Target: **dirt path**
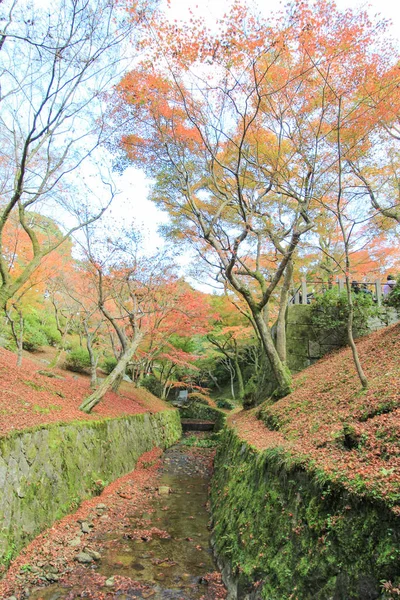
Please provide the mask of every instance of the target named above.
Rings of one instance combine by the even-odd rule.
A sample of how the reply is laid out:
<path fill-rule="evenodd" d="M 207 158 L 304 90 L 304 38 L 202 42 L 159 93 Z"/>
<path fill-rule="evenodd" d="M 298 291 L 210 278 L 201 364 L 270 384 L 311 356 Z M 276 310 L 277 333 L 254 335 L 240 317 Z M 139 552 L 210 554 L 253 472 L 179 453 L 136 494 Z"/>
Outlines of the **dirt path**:
<path fill-rule="evenodd" d="M 136 470 L 113 483 L 104 490 L 101 496 L 85 502 L 76 513 L 65 518 L 33 541 L 13 563 L 6 577 L 0 584 L 0 597 L 19 600 L 71 600 L 79 598 L 131 600 L 137 598 L 188 600 L 225 598 L 225 592 L 214 566 L 209 548 L 208 513 L 206 509 L 208 484 L 214 450 L 175 446 L 162 455 L 158 448 L 142 456 Z"/>

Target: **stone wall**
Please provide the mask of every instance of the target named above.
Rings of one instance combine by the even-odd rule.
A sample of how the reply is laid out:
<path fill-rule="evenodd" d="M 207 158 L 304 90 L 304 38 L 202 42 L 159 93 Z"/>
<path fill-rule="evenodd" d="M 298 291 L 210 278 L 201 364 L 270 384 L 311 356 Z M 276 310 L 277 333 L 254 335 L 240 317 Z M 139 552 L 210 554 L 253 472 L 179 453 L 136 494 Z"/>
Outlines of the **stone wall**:
<path fill-rule="evenodd" d="M 99 492 L 103 485 L 111 482 L 134 468 L 140 455 L 156 446 L 166 449 L 181 437 L 180 417 L 178 410 L 166 410 L 153 414 L 141 414 L 115 419 L 106 419 L 98 421 L 51 424 L 14 433 L 0 440 L 0 561 L 5 565 L 29 541 L 55 521 L 73 510 L 83 500 Z"/>
<path fill-rule="evenodd" d="M 259 452 L 238 437 L 234 430 L 226 426 L 216 457 L 211 492 L 211 504 L 213 519 L 212 543 L 229 593 L 228 600 L 294 600 L 376 600 L 390 597 L 383 594 L 382 583 L 391 580 L 395 586 L 400 584 L 400 519 L 383 502 L 364 495 L 354 495 L 330 479 L 328 475 L 305 466 L 303 458 L 287 454 L 279 447 Z"/>
<path fill-rule="evenodd" d="M 312 326 L 311 323 L 311 307 L 308 305 L 292 305 L 288 307 L 286 332 L 287 336 L 287 348 L 288 366 L 293 373 L 299 372 L 329 352 L 343 347 L 343 340 L 331 333 L 327 333 Z M 366 330 L 363 335 L 395 323 L 399 320 L 399 316 L 396 310 L 390 307 L 381 307 L 379 310 L 379 315 L 369 319 L 367 330 Z M 357 338 L 357 332 L 355 334 Z"/>
<path fill-rule="evenodd" d="M 221 410 L 199 402 L 192 402 L 187 406 L 183 407 L 179 409 L 182 418 L 187 419 L 198 419 L 214 421 L 214 431 L 219 431 L 224 427 L 226 420 L 226 414 Z"/>

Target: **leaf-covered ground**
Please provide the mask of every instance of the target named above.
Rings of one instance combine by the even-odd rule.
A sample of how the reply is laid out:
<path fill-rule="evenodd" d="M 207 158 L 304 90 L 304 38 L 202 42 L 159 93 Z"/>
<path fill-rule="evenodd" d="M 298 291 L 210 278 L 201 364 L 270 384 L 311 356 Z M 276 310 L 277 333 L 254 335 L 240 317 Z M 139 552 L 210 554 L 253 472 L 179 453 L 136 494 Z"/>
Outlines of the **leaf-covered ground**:
<path fill-rule="evenodd" d="M 47 366 L 24 356 L 22 367 L 16 367 L 16 355 L 4 349 L 0 349 L 0 435 L 4 435 L 12 431 L 52 422 L 64 422 L 74 420 L 90 420 L 108 417 L 116 417 L 147 412 L 155 412 L 167 409 L 168 405 L 143 389 L 137 389 L 131 384 L 123 383 L 118 394 L 109 391 L 100 404 L 95 407 L 91 415 L 87 415 L 78 408 L 84 397 L 90 394 L 89 379 L 75 375 L 59 369 L 54 370 L 56 378 L 41 375 L 38 371 L 49 371 Z"/>
<path fill-rule="evenodd" d="M 400 324 L 373 333 L 358 341 L 357 345 L 362 363 L 369 381 L 369 389 L 363 392 L 357 376 L 349 348 L 327 356 L 295 377 L 293 393 L 273 404 L 231 416 L 231 422 L 249 443 L 261 450 L 277 447 L 283 448 L 312 467 L 328 474 L 331 479 L 339 481 L 355 492 L 385 499 L 393 508 L 394 512 L 400 513 Z"/>

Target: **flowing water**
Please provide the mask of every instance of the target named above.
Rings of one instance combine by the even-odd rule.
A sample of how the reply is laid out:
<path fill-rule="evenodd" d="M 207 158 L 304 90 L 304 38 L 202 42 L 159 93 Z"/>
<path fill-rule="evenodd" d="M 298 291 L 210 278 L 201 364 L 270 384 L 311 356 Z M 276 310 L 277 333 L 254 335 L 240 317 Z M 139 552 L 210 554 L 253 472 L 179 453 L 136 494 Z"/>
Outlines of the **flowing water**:
<path fill-rule="evenodd" d="M 97 572 L 111 579 L 116 576 L 124 576 L 145 585 L 145 589 L 119 594 L 102 588 L 102 593 L 111 598 L 117 597 L 123 600 L 139 598 L 186 600 L 198 600 L 208 591 L 205 575 L 216 570 L 210 549 L 208 523 L 210 516 L 206 509 L 209 480 L 209 459 L 210 451 L 206 449 L 198 450 L 195 454 L 184 446 L 178 445 L 165 452 L 158 485 L 160 493 L 155 495 L 149 513 L 135 512 L 131 515 L 132 530 L 155 527 L 165 532 L 165 537 L 145 536 L 139 539 L 131 539 L 127 536 L 109 534 L 101 540 L 103 548 Z M 54 585 L 32 593 L 29 600 L 60 600 L 80 597 L 79 590 L 74 586 L 73 590 Z"/>

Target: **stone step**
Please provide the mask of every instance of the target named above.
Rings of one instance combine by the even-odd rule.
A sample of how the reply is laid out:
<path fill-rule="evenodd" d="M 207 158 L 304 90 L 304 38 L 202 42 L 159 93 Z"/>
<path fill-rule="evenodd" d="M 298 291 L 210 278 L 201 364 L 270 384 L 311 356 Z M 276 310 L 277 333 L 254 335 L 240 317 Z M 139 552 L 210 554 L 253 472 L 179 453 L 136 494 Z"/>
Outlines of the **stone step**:
<path fill-rule="evenodd" d="M 181 419 L 182 427 L 183 431 L 213 431 L 215 423 L 212 421 L 203 420 L 199 419 Z"/>

